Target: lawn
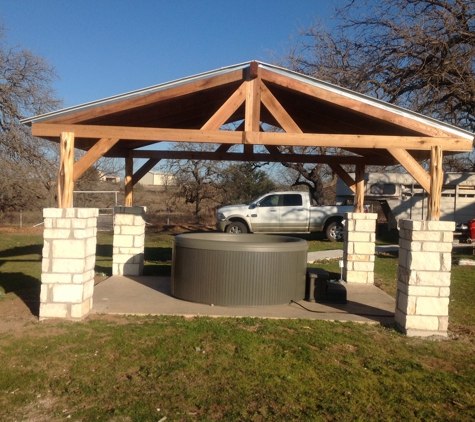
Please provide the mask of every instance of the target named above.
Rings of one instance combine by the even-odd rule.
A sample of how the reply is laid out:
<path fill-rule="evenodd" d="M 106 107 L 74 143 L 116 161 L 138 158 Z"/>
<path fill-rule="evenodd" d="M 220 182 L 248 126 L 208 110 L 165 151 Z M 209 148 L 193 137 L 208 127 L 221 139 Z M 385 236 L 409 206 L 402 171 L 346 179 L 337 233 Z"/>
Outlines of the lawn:
<path fill-rule="evenodd" d="M 0 336 L 0 421 L 53 421 L 166 421 L 365 421 L 438 420 L 470 421 L 475 419 L 475 319 L 473 283 L 475 279 L 475 268 L 453 265 L 450 313 L 451 337 L 442 341 L 404 337 L 391 327 L 374 325 L 302 320 L 265 320 L 250 318 L 187 318 L 160 316 L 94 316 L 81 323 L 50 321 L 41 323 L 25 322 L 15 331 L 8 331 Z M 0 234 L 0 301 L 38 297 L 42 241 L 41 234 Z M 147 234 L 145 270 L 147 274 L 169 274 L 173 233 L 156 233 Z M 397 256 L 389 253 L 376 256 L 376 283 L 391 294 L 395 292 Z M 111 235 L 101 233 L 98 237 L 97 273 L 109 274 L 111 266 Z M 313 251 L 327 248 L 329 242 L 308 239 Z M 317 264 L 338 273 L 338 261 Z M 461 251 L 463 257 L 471 257 L 468 251 Z"/>

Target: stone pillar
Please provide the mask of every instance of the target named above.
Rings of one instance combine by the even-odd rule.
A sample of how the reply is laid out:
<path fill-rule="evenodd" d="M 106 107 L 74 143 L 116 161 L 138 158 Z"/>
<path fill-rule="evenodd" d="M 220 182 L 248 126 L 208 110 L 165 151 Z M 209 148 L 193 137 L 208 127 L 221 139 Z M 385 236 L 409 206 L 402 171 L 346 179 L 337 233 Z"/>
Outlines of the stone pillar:
<path fill-rule="evenodd" d="M 138 276 L 143 274 L 144 258 L 145 230 L 145 218 L 146 208 L 137 206 L 130 207 L 120 206 L 114 208 L 114 227 L 113 250 L 113 262 L 112 275 L 125 275 Z"/>
<path fill-rule="evenodd" d="M 346 222 L 344 232 L 343 267 L 342 276 L 345 281 L 349 283 L 370 284 L 374 284 L 374 269 L 375 253 L 376 225 L 377 213 L 345 213 Z"/>
<path fill-rule="evenodd" d="M 451 274 L 451 255 L 455 222 L 400 220 L 399 225 L 400 230 L 397 296 L 395 316 L 396 324 L 401 331 L 409 336 L 430 336 L 434 335 L 447 336 L 448 324 L 448 314 Z"/>
<path fill-rule="evenodd" d="M 41 320 L 51 318 L 81 319 L 89 313 L 93 306 L 94 274 L 98 209 L 82 208 L 52 208 L 43 210 L 44 222 L 44 241 L 42 265 L 40 304 L 39 316 Z"/>

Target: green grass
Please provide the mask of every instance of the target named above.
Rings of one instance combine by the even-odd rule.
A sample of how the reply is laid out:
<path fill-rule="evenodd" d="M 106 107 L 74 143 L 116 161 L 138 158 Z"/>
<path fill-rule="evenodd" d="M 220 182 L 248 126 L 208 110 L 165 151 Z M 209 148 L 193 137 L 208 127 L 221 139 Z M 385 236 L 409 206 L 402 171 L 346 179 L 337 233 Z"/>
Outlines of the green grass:
<path fill-rule="evenodd" d="M 36 235 L 26 234 L 2 234 L 0 236 L 0 292 L 3 295 L 10 293 L 14 293 L 24 299 L 38 299 L 40 288 L 41 264 L 43 237 L 41 234 Z"/>
<path fill-rule="evenodd" d="M 450 309 L 450 328 L 454 334 L 448 341 L 435 341 L 404 337 L 391 327 L 306 320 L 262 320 L 250 318 L 208 318 L 96 316 L 79 323 L 59 322 L 25 323 L 20 333 L 8 332 L 0 337 L 0 420 L 156 421 L 166 417 L 168 421 L 402 421 L 424 420 L 437 421 L 470 421 L 475 419 L 475 295 L 473 286 L 475 268 L 455 265 L 459 257 L 454 255 Z M 0 281 L 1 301 L 15 296 L 28 297 L 38 296 L 41 261 L 42 235 L 0 235 Z M 148 233 L 145 252 L 146 272 L 150 274 L 169 274 L 170 268 L 172 233 Z M 375 265 L 375 282 L 391 294 L 396 294 L 397 253 L 377 254 Z M 110 234 L 99 233 L 96 271 L 110 273 L 112 248 Z M 339 275 L 338 260 L 316 264 Z M 322 250 L 329 242 L 309 240 L 315 250 Z M 461 257 L 473 258 L 469 249 L 458 251 Z"/>
<path fill-rule="evenodd" d="M 329 421 L 473 420 L 475 416 L 475 360 L 473 341 L 438 342 L 406 338 L 393 330 L 377 326 L 319 321 L 197 318 L 190 320 L 178 317 L 122 317 L 94 320 L 82 323 L 38 324 L 20 339 L 11 334 L 0 339 L 0 357 L 4 365 L 0 374 L 0 415 L 3 421 L 24 420 L 124 420 L 143 421 L 158 420 L 164 417 L 172 421 L 231 421 L 254 420 Z"/>

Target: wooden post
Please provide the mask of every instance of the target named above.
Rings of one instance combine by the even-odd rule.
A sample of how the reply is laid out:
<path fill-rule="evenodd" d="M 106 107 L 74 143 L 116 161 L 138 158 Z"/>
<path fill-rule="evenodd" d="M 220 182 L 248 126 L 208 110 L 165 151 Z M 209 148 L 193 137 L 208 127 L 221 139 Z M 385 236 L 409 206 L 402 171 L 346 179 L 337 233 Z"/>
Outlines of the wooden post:
<path fill-rule="evenodd" d="M 438 221 L 440 217 L 440 206 L 443 181 L 442 158 L 442 148 L 438 146 L 431 147 L 430 164 L 430 191 L 428 201 L 428 209 L 427 220 L 434 220 Z"/>
<path fill-rule="evenodd" d="M 259 68 L 257 62 L 252 62 L 249 71 L 249 76 L 246 82 L 245 116 L 244 122 L 243 143 L 246 144 L 257 144 L 260 128 L 260 117 L 261 95 L 261 79 L 259 75 Z M 249 146 L 244 152 L 248 154 L 250 150 Z"/>
<path fill-rule="evenodd" d="M 355 185 L 356 183 L 355 195 L 354 212 L 359 213 L 363 212 L 364 208 L 364 183 L 365 165 L 357 165 L 355 173 Z"/>
<path fill-rule="evenodd" d="M 60 159 L 58 177 L 58 208 L 70 208 L 73 204 L 74 176 L 74 133 L 70 132 L 61 132 L 60 137 Z"/>
<path fill-rule="evenodd" d="M 126 173 L 124 183 L 125 202 L 125 206 L 133 206 L 133 160 L 132 156 L 128 156 L 125 160 L 126 161 L 125 166 Z"/>

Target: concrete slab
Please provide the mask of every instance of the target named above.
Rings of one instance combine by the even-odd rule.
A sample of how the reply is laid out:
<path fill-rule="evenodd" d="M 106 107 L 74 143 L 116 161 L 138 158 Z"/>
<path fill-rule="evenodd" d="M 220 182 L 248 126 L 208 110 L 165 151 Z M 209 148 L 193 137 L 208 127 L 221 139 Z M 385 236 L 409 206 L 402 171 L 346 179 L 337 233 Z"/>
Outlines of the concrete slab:
<path fill-rule="evenodd" d="M 394 323 L 395 299 L 374 286 L 346 284 L 348 304 L 324 304 L 312 303 L 302 300 L 296 303 L 273 306 L 251 307 L 229 307 L 213 306 L 184 301 L 173 297 L 170 290 L 171 277 L 136 277 L 112 276 L 95 286 L 92 313 L 117 314 L 151 315 L 211 316 L 216 317 L 246 317 L 324 320 L 390 324 Z"/>

